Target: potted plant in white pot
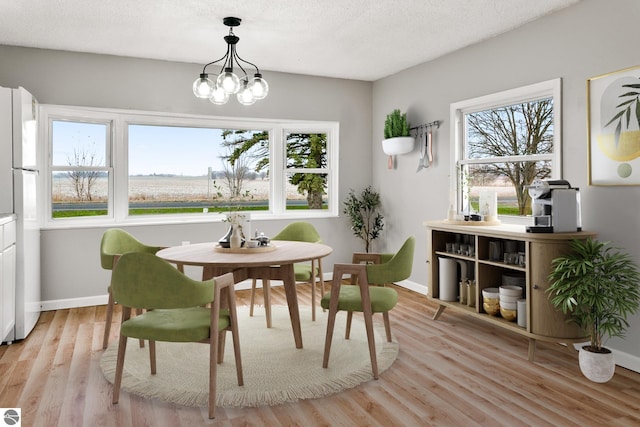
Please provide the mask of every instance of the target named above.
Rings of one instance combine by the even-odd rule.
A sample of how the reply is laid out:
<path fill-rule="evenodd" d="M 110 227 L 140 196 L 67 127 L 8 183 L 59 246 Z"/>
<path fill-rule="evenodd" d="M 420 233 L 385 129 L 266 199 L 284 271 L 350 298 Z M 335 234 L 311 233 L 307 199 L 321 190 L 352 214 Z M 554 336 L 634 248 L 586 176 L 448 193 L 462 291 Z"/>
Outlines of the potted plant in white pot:
<path fill-rule="evenodd" d="M 580 368 L 585 377 L 595 382 L 607 382 L 612 378 L 615 368 L 615 359 L 610 349 L 604 347 L 603 340 L 609 337 L 623 337 L 628 324 L 627 316 L 637 312 L 640 301 L 640 275 L 637 265 L 628 254 L 609 246 L 609 242 L 602 242 L 591 238 L 584 240 L 572 240 L 570 244 L 571 252 L 552 261 L 552 271 L 549 276 L 551 285 L 548 289 L 552 304 L 569 316 L 568 321 L 574 322 L 589 333 L 590 343 L 582 347 L 579 353 Z"/>
<path fill-rule="evenodd" d="M 410 125 L 407 120 L 406 113 L 402 113 L 399 109 L 396 109 L 387 115 L 384 127 L 384 140 L 382 141 L 383 151 L 390 156 L 400 154 L 404 154 L 412 151 L 415 143 L 415 138 L 410 135 Z"/>

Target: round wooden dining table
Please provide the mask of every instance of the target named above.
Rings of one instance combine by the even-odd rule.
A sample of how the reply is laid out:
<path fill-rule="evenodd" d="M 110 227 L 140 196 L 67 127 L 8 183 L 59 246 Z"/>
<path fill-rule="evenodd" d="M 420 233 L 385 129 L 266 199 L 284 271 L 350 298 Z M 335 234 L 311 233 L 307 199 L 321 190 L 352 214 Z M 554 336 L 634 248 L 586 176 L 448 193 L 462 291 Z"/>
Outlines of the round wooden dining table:
<path fill-rule="evenodd" d="M 283 281 L 293 332 L 296 348 L 303 348 L 295 277 L 293 264 L 322 258 L 331 254 L 332 248 L 324 244 L 292 241 L 271 241 L 268 247 L 229 249 L 219 248 L 217 242 L 201 243 L 170 247 L 158 251 L 156 255 L 176 265 L 183 271 L 184 265 L 203 267 L 202 280 L 207 280 L 225 273 L 233 272 L 235 284 L 250 279 L 279 280 Z"/>

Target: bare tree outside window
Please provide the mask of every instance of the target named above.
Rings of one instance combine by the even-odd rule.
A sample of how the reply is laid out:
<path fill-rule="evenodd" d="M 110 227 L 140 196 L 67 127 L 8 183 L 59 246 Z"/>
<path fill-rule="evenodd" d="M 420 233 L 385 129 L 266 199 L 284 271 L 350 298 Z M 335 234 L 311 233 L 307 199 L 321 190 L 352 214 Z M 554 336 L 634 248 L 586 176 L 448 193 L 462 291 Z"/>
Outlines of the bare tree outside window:
<path fill-rule="evenodd" d="M 243 190 L 245 180 L 251 179 L 252 171 L 249 166 L 250 160 L 245 151 L 234 157 L 234 146 L 238 140 L 229 141 L 228 138 L 235 132 L 226 130 L 223 133 L 224 140 L 223 145 L 228 153 L 220 157 L 223 167 L 222 175 L 231 199 L 238 200 L 247 195 Z"/>
<path fill-rule="evenodd" d="M 67 172 L 68 177 L 72 183 L 76 198 L 80 201 L 92 201 L 95 184 L 99 176 L 100 172 L 96 170 L 86 170 L 80 169 L 85 167 L 92 168 L 102 164 L 102 159 L 97 157 L 95 147 L 92 149 L 78 148 L 74 148 L 72 154 L 66 157 L 69 166 L 80 168 Z"/>
<path fill-rule="evenodd" d="M 487 162 L 476 162 L 466 168 L 470 185 L 489 185 L 501 181 L 508 181 L 514 186 L 519 215 L 529 214 L 531 201 L 527 188 L 536 178 L 544 178 L 551 175 L 551 168 L 549 162 L 532 160 L 519 161 L 518 157 L 549 154 L 553 153 L 553 98 L 548 98 L 466 114 L 467 144 L 467 158 L 481 160 L 486 158 Z"/>

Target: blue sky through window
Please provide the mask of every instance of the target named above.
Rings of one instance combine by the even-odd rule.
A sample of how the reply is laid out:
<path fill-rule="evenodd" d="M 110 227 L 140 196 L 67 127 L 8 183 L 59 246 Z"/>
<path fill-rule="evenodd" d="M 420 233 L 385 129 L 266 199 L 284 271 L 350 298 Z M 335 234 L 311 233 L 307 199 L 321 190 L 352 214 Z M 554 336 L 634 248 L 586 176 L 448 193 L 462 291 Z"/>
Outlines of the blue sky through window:
<path fill-rule="evenodd" d="M 190 176 L 206 176 L 209 166 L 214 170 L 222 170 L 223 164 L 219 157 L 225 153 L 222 147 L 222 129 L 137 125 L 129 125 L 129 175 L 168 174 Z"/>

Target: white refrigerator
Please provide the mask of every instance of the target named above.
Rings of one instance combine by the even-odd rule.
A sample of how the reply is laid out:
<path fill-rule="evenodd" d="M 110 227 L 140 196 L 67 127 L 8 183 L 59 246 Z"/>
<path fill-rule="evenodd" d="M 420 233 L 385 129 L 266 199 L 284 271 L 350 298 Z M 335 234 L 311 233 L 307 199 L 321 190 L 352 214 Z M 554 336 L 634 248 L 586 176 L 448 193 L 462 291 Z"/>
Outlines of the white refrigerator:
<path fill-rule="evenodd" d="M 39 192 L 38 179 L 39 169 L 37 143 L 37 122 L 38 104 L 35 98 L 24 88 L 13 89 L 0 87 L 0 213 L 15 213 L 17 218 L 16 237 L 16 266 L 15 301 L 2 301 L 2 304 L 15 304 L 16 315 L 14 333 L 9 335 L 5 340 L 9 342 L 26 338 L 34 327 L 40 315 L 41 308 L 40 259 L 40 239 L 39 206 L 42 201 Z"/>

